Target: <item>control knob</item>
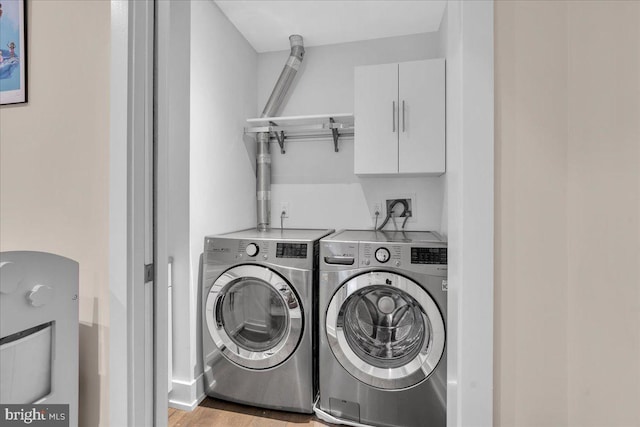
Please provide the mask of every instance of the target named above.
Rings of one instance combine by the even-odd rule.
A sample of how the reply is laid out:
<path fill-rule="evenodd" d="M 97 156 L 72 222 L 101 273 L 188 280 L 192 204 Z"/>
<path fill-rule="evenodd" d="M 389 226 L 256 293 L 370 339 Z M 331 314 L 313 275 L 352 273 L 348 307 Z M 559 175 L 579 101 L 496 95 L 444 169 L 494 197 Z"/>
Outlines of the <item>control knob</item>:
<path fill-rule="evenodd" d="M 388 249 L 381 247 L 382 248 L 378 248 L 375 252 L 375 257 L 378 262 L 382 263 L 386 263 L 390 258 L 390 253 Z"/>
<path fill-rule="evenodd" d="M 246 254 L 251 257 L 255 257 L 259 252 L 259 248 L 255 243 L 251 243 L 249 244 L 248 244 L 245 250 Z"/>

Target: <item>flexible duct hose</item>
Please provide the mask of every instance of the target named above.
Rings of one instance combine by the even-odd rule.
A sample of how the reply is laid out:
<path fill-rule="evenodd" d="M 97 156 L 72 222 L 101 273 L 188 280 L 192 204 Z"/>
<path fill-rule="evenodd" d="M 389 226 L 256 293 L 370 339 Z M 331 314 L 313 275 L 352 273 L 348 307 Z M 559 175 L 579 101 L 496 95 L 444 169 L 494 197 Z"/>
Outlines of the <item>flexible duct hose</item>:
<path fill-rule="evenodd" d="M 266 231 L 270 229 L 271 203 L 271 157 L 269 144 L 270 132 L 263 132 L 256 135 L 257 149 L 257 165 L 256 170 L 257 174 L 256 187 L 257 211 L 257 229 L 260 231 Z M 294 78 L 305 54 L 302 35 L 292 35 L 289 37 L 291 48 L 290 55 L 263 110 L 261 117 L 271 117 L 276 114 L 283 101 L 286 94 Z"/>

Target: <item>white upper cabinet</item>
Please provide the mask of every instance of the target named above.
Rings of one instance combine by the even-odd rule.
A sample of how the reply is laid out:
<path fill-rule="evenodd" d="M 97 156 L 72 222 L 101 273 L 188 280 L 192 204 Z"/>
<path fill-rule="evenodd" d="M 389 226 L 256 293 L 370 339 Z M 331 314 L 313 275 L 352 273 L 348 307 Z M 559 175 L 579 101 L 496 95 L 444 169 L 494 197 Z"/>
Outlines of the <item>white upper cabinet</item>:
<path fill-rule="evenodd" d="M 424 175 L 439 175 L 445 173 L 445 59 L 434 59 L 401 63 L 355 67 L 355 131 L 354 170 L 356 174 L 366 174 L 387 175 L 391 174 Z"/>

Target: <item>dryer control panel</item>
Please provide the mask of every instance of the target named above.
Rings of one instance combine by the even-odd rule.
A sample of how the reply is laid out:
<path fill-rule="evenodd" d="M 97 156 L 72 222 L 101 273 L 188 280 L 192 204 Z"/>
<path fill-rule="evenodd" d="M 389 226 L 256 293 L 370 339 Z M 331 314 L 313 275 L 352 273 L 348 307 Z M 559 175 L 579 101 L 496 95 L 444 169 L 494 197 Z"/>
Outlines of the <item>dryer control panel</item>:
<path fill-rule="evenodd" d="M 279 258 L 295 258 L 293 259 L 307 258 L 308 245 L 305 243 L 298 243 L 278 242 L 276 245 L 276 257 Z"/>
<path fill-rule="evenodd" d="M 274 263 L 283 266 L 308 269 L 313 267 L 313 244 L 309 242 L 266 240 L 205 238 L 205 245 L 204 262 L 210 264 L 230 264 L 248 262 Z"/>

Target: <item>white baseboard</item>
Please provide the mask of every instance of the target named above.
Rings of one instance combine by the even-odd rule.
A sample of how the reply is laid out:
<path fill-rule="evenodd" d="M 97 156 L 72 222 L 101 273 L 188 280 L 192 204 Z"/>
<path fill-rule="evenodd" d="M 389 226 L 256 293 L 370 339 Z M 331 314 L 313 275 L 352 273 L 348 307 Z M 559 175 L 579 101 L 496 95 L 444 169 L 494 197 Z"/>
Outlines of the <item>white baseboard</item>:
<path fill-rule="evenodd" d="M 168 407 L 186 411 L 192 411 L 205 399 L 204 389 L 203 374 L 200 374 L 197 378 L 191 381 L 172 380 L 172 389 L 169 395 Z"/>

